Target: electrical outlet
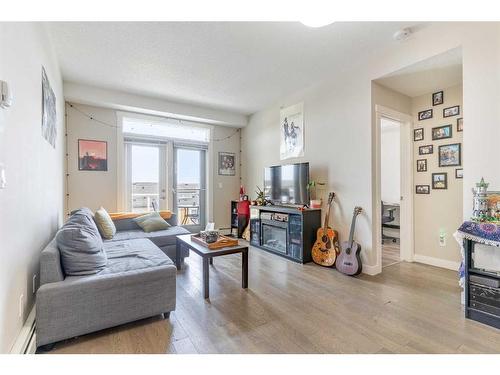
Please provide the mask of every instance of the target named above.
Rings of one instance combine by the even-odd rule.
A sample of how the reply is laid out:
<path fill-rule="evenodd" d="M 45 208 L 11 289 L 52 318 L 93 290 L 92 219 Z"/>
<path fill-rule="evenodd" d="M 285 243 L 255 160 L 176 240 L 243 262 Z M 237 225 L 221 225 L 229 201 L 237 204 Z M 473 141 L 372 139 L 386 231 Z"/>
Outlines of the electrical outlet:
<path fill-rule="evenodd" d="M 446 245 L 446 232 L 443 230 L 441 230 L 439 236 L 439 244 L 441 247 L 445 247 Z"/>
<path fill-rule="evenodd" d="M 21 294 L 19 298 L 19 318 L 22 318 L 24 314 L 24 294 Z"/>
<path fill-rule="evenodd" d="M 35 294 L 37 289 L 37 274 L 35 274 L 33 275 L 32 284 L 32 293 Z"/>

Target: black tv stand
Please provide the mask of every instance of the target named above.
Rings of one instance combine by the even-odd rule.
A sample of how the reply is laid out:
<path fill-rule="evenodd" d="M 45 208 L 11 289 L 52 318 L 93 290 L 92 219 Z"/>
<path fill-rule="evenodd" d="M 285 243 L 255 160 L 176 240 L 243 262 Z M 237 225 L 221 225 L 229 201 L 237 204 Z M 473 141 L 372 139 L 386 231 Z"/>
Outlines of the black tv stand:
<path fill-rule="evenodd" d="M 321 225 L 321 209 L 303 209 L 296 207 L 274 205 L 272 206 L 250 206 L 250 224 L 251 236 L 250 243 L 254 246 L 269 252 L 286 258 L 299 263 L 306 263 L 311 261 L 311 250 L 315 240 L 317 230 Z"/>

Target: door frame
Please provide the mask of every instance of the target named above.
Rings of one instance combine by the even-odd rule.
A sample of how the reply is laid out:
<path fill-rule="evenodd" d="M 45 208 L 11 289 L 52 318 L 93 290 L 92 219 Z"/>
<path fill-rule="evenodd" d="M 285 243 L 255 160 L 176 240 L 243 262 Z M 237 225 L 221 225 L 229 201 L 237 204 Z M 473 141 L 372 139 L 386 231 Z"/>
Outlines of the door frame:
<path fill-rule="evenodd" d="M 413 179 L 413 141 L 412 136 L 413 124 L 411 116 L 380 105 L 375 105 L 376 122 L 375 133 L 375 194 L 373 230 L 375 234 L 376 264 L 376 273 L 382 273 L 382 242 L 381 230 L 382 226 L 381 217 L 382 204 L 381 203 L 381 119 L 385 118 L 399 122 L 401 124 L 400 135 L 400 151 L 401 159 L 400 170 L 401 186 L 400 191 L 401 195 L 400 206 L 400 257 L 402 261 L 414 262 L 414 210 Z"/>
<path fill-rule="evenodd" d="M 158 172 L 159 182 L 158 186 L 159 208 L 161 210 L 166 210 L 168 206 L 168 166 L 169 162 L 168 155 L 168 144 L 162 143 L 154 143 L 142 142 L 139 140 L 130 141 L 124 142 L 125 152 L 124 151 L 125 159 L 125 167 L 126 171 L 125 176 L 125 186 L 124 190 L 126 199 L 125 205 L 125 209 L 131 212 L 133 210 L 132 203 L 132 190 L 131 192 L 132 180 L 131 178 L 132 174 L 132 146 L 138 146 L 156 148 L 158 149 L 158 159 L 159 168 Z"/>
<path fill-rule="evenodd" d="M 179 144 L 173 143 L 172 148 L 173 161 L 172 176 L 172 210 L 177 213 L 178 212 L 177 199 L 177 169 L 178 161 L 177 150 L 192 150 L 200 152 L 200 178 L 199 201 L 199 212 L 200 224 L 191 224 L 183 225 L 185 228 L 193 232 L 198 232 L 204 229 L 207 222 L 207 209 L 208 211 L 207 198 L 208 183 L 207 178 L 207 159 L 208 149 L 204 147 L 197 147 L 196 145 L 182 144 L 184 143 Z"/>

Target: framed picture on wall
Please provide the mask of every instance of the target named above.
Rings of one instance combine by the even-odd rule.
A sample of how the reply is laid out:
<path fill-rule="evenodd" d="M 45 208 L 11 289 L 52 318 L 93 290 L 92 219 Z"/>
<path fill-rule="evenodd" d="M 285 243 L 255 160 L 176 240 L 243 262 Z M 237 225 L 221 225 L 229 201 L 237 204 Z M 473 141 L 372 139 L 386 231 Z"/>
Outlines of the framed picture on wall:
<path fill-rule="evenodd" d="M 78 162 L 79 164 L 78 169 L 81 171 L 108 171 L 107 160 L 107 142 L 105 141 L 94 140 L 78 139 Z"/>
<path fill-rule="evenodd" d="M 51 86 L 45 70 L 42 65 L 42 123 L 41 125 L 42 135 L 51 145 L 54 149 L 56 147 L 57 131 L 57 127 L 56 98 Z"/>
<path fill-rule="evenodd" d="M 428 185 L 416 185 L 415 193 L 418 194 L 430 194 L 430 186 Z"/>
<path fill-rule="evenodd" d="M 456 105 L 457 106 L 454 106 L 446 108 L 443 109 L 443 117 L 449 117 L 456 116 L 460 114 L 460 106 Z"/>
<path fill-rule="evenodd" d="M 433 111 L 432 109 L 428 109 L 423 111 L 418 112 L 418 120 L 420 121 L 430 119 L 433 117 Z"/>
<path fill-rule="evenodd" d="M 424 145 L 419 147 L 419 155 L 426 155 L 433 154 L 433 145 Z"/>
<path fill-rule="evenodd" d="M 417 172 L 426 172 L 427 170 L 427 159 L 421 159 L 417 160 Z"/>
<path fill-rule="evenodd" d="M 457 121 L 457 132 L 462 132 L 463 130 L 463 118 L 458 118 Z"/>
<path fill-rule="evenodd" d="M 420 141 L 424 139 L 424 129 L 422 128 L 418 128 L 420 129 L 414 129 L 414 141 Z"/>
<path fill-rule="evenodd" d="M 219 175 L 228 176 L 234 176 L 235 174 L 235 154 L 233 153 L 223 152 L 219 152 L 218 155 L 218 173 Z"/>
<path fill-rule="evenodd" d="M 459 169 L 455 169 L 455 178 L 460 179 L 464 178 L 463 177 L 463 169 L 461 168 L 457 168 Z"/>
<path fill-rule="evenodd" d="M 444 103 L 444 95 L 443 91 L 438 91 L 440 92 L 433 93 L 432 96 L 432 104 L 433 106 L 440 105 Z"/>
<path fill-rule="evenodd" d="M 442 139 L 451 138 L 452 136 L 452 125 L 446 125 L 444 126 L 436 127 L 432 128 L 432 140 L 438 140 Z"/>
<path fill-rule="evenodd" d="M 461 166 L 461 143 L 452 144 L 444 145 L 439 146 L 439 154 L 438 152 L 439 160 L 439 167 L 457 166 Z"/>
<path fill-rule="evenodd" d="M 435 189 L 447 189 L 447 173 L 443 172 L 439 172 L 441 173 L 432 173 L 432 188 Z"/>

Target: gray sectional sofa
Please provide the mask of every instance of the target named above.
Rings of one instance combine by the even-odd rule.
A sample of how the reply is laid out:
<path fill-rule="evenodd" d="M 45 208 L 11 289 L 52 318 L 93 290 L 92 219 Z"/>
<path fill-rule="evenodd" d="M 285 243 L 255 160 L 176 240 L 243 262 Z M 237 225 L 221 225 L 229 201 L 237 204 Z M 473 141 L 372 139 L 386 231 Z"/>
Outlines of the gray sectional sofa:
<path fill-rule="evenodd" d="M 177 235 L 189 233 L 186 229 L 176 226 L 174 218 L 167 221 L 172 225 L 166 230 L 149 233 L 145 233 L 130 219 L 116 221 L 117 232 L 113 239 L 103 241 L 103 248 L 107 258 L 107 264 L 103 269 L 94 274 L 79 276 L 69 276 L 65 274 L 61 259 L 61 253 L 55 237 L 41 253 L 40 268 L 40 287 L 37 292 L 36 307 L 36 337 L 37 347 L 51 348 L 55 342 L 152 316 L 164 314 L 166 318 L 176 305 L 176 268 L 172 259 L 175 259 L 175 243 Z"/>

